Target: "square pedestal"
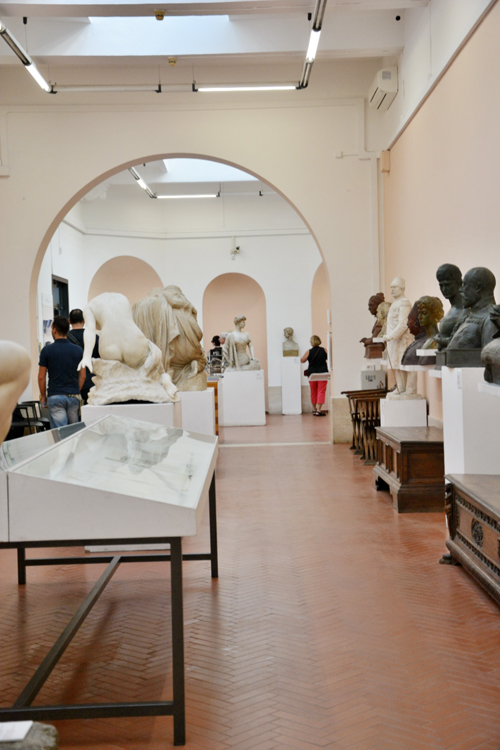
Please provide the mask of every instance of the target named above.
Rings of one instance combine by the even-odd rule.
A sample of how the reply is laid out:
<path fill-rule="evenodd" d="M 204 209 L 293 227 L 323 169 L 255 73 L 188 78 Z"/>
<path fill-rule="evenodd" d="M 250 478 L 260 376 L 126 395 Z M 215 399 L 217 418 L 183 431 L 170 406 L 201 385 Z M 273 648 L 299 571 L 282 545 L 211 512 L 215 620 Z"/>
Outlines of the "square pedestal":
<path fill-rule="evenodd" d="M 301 382 L 300 357 L 282 357 L 282 415 L 297 415 L 302 413 Z"/>
<path fill-rule="evenodd" d="M 88 405 L 83 406 L 81 411 L 82 421 L 88 425 L 105 416 L 110 415 L 155 423 L 171 427 L 182 427 L 182 406 L 180 401 L 174 403 L 152 404 L 113 404 L 96 406 Z"/>
<path fill-rule="evenodd" d="M 484 367 L 470 368 L 456 368 L 442 367 L 444 452 L 446 474 L 498 474 L 500 463 L 500 443 L 498 436 L 500 421 L 500 400 L 478 390 L 478 385 L 484 383 Z"/>
<path fill-rule="evenodd" d="M 381 427 L 427 427 L 427 403 L 425 399 L 391 400 L 385 399 L 380 400 L 380 423 Z"/>
<path fill-rule="evenodd" d="M 264 370 L 236 372 L 226 372 L 223 379 L 219 381 L 219 422 L 221 426 L 241 426 L 266 425 L 265 402 Z"/>
<path fill-rule="evenodd" d="M 209 388 L 204 391 L 194 391 L 178 392 L 182 406 L 182 428 L 186 430 L 204 434 L 215 435 L 215 409 L 214 388 Z"/>

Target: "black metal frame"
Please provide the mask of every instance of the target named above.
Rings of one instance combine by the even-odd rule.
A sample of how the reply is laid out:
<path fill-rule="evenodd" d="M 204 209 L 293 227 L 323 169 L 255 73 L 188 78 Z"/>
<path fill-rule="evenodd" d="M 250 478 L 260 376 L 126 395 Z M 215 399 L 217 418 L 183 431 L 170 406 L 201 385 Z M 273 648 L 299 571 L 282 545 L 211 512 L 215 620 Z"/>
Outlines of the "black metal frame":
<path fill-rule="evenodd" d="M 0 708 L 0 721 L 81 719 L 172 715 L 174 726 L 174 745 L 185 745 L 185 702 L 182 560 L 211 560 L 211 578 L 218 578 L 218 562 L 215 475 L 214 471 L 209 492 L 210 553 L 182 554 L 182 537 L 157 537 L 114 539 L 88 539 L 60 541 L 0 542 L 0 549 L 17 548 L 18 576 L 18 585 L 26 585 L 26 568 L 30 566 L 76 564 L 97 564 L 108 563 L 108 566 L 35 672 L 11 708 Z M 173 700 L 124 703 L 44 706 L 31 707 L 31 704 L 110 580 L 121 563 L 171 561 L 171 608 L 172 644 Z M 132 544 L 171 543 L 171 553 L 102 555 L 89 557 L 26 558 L 26 548 L 37 548 L 98 545 L 118 545 L 123 543 Z"/>

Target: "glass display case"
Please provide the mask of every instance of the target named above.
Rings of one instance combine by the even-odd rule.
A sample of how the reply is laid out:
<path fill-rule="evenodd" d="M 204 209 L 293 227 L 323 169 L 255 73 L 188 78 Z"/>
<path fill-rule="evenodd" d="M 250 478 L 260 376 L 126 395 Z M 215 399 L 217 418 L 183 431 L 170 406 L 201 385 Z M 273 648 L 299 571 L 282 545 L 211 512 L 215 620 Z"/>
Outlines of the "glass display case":
<path fill-rule="evenodd" d="M 83 426 L 72 435 L 44 449 L 34 445 L 17 447 L 7 444 L 2 452 L 7 484 L 8 512 L 1 513 L 0 536 L 1 541 L 32 541 L 86 539 L 115 539 L 195 535 L 214 470 L 217 454 L 217 437 L 109 415 L 87 427 Z"/>

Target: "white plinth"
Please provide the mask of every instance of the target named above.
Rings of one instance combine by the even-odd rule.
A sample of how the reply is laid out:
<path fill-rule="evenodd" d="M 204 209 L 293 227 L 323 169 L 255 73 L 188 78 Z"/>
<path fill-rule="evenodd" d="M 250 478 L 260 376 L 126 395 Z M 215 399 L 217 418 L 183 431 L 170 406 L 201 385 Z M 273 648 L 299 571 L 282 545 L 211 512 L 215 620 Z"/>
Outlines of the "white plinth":
<path fill-rule="evenodd" d="M 219 425 L 226 426 L 266 425 L 265 406 L 265 391 L 264 370 L 257 371 L 237 372 L 226 372 L 223 379 L 219 381 Z"/>
<path fill-rule="evenodd" d="M 416 352 L 417 356 L 424 357 L 436 357 L 437 353 L 437 349 L 418 349 Z"/>
<path fill-rule="evenodd" d="M 204 434 L 215 435 L 215 396 L 213 387 L 203 391 L 196 391 L 178 392 L 182 406 L 182 428 L 186 430 Z"/>
<path fill-rule="evenodd" d="M 484 393 L 498 397 L 500 397 L 500 385 L 484 382 L 478 383 L 478 391 Z"/>
<path fill-rule="evenodd" d="M 500 421 L 500 400 L 478 391 L 478 384 L 484 384 L 484 368 L 451 368 L 442 366 L 443 401 L 443 422 L 445 473 L 462 474 L 498 474 L 500 470 L 500 443 L 498 436 Z"/>
<path fill-rule="evenodd" d="M 282 357 L 282 415 L 297 415 L 302 413 L 301 390 L 301 380 L 300 357 Z"/>
<path fill-rule="evenodd" d="M 381 427 L 404 427 L 427 426 L 427 403 L 425 399 L 389 400 L 385 398 L 380 400 L 381 418 L 380 416 Z"/>
<path fill-rule="evenodd" d="M 88 425 L 107 415 L 133 419 L 155 423 L 170 427 L 182 427 L 182 406 L 180 401 L 175 403 L 151 404 L 114 404 L 95 406 L 87 405 L 83 406 L 81 411 L 82 421 Z"/>

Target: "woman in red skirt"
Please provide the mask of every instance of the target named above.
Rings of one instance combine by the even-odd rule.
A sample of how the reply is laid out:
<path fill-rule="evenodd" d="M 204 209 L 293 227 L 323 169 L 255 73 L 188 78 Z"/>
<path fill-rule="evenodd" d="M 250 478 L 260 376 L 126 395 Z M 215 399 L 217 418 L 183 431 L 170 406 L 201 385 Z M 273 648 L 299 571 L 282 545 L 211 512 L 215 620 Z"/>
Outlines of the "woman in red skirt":
<path fill-rule="evenodd" d="M 313 335 L 310 340 L 312 348 L 305 353 L 301 359 L 302 363 L 308 362 L 308 367 L 305 372 L 308 376 L 318 373 L 328 373 L 327 358 L 327 351 L 321 346 L 321 339 L 317 336 Z M 309 381 L 314 416 L 327 416 L 322 410 L 325 400 L 325 396 L 327 384 L 327 379 L 323 380 L 318 380 L 314 379 Z"/>

